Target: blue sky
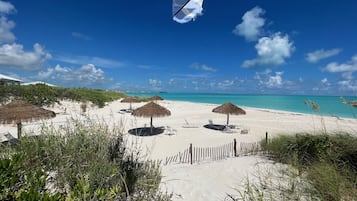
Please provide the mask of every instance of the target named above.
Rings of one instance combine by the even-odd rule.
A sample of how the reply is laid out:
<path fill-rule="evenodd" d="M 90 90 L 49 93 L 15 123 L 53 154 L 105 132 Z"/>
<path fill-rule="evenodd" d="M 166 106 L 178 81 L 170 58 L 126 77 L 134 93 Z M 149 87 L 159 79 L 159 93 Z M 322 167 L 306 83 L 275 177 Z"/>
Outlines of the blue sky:
<path fill-rule="evenodd" d="M 357 95 L 357 23 L 357 1 L 317 0 L 312 1 L 304 0 L 269 0 L 203 0 L 203 14 L 197 16 L 195 20 L 183 24 L 175 22 L 172 18 L 172 0 L 153 0 L 149 1 L 135 0 L 34 0 L 30 1 L 16 0 L 0 1 L 0 73 L 18 78 L 24 81 L 43 81 L 64 87 L 87 87 L 128 91 L 150 91 L 220 93 L 289 94 L 340 95 Z"/>

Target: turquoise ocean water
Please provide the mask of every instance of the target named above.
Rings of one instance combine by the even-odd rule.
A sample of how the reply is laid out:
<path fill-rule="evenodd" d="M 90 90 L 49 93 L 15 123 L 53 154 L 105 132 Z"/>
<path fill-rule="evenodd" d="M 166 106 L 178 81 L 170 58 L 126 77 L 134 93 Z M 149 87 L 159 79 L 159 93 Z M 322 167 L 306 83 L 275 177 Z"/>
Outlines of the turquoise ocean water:
<path fill-rule="evenodd" d="M 207 103 L 222 104 L 226 102 L 231 102 L 239 106 L 243 106 L 269 109 L 280 110 L 299 113 L 316 114 L 312 109 L 311 106 L 305 104 L 305 100 L 313 101 L 319 105 L 321 114 L 327 116 L 332 116 L 352 118 L 357 118 L 357 109 L 342 103 L 340 96 L 306 96 L 284 95 L 250 95 L 228 94 L 205 94 L 183 93 L 126 93 L 130 96 L 149 97 L 154 95 L 158 95 L 168 100 L 185 101 L 203 103 Z M 344 98 L 349 101 L 353 100 L 357 100 L 357 97 L 353 97 L 345 96 Z"/>

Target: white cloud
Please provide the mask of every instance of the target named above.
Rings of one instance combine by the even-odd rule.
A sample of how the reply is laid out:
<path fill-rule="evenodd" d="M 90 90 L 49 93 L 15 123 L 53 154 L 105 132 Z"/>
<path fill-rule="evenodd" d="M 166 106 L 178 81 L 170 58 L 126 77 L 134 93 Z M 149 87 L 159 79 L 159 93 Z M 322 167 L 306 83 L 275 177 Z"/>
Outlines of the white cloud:
<path fill-rule="evenodd" d="M 242 23 L 237 25 L 233 31 L 234 34 L 242 36 L 248 41 L 255 41 L 261 34 L 262 30 L 261 30 L 265 23 L 265 19 L 261 17 L 265 12 L 264 10 L 259 7 L 256 7 L 248 11 L 243 15 L 242 19 Z"/>
<path fill-rule="evenodd" d="M 330 84 L 327 78 L 325 78 L 321 80 L 321 83 L 325 86 L 330 86 Z"/>
<path fill-rule="evenodd" d="M 258 85 L 265 88 L 283 88 L 281 87 L 285 84 L 284 83 L 282 76 L 284 72 L 275 72 L 275 75 L 270 74 L 273 72 L 269 69 L 264 70 L 266 71 L 260 72 L 256 72 L 254 79 L 258 80 Z"/>
<path fill-rule="evenodd" d="M 293 43 L 289 39 L 288 35 L 282 36 L 279 32 L 269 37 L 264 37 L 260 38 L 258 42 L 255 46 L 258 55 L 257 58 L 251 60 L 247 60 L 243 62 L 242 66 L 246 68 L 250 68 L 266 66 L 266 67 L 277 66 L 281 65 L 285 63 L 285 59 L 290 57 L 294 49 Z"/>
<path fill-rule="evenodd" d="M 228 88 L 232 86 L 233 84 L 234 86 L 234 80 L 225 80 L 223 81 L 218 83 L 218 87 L 221 88 Z"/>
<path fill-rule="evenodd" d="M 83 86 L 87 86 L 97 84 L 101 84 L 105 82 L 106 81 L 104 73 L 100 68 L 96 68 L 93 64 L 87 64 L 77 69 L 72 67 L 62 67 L 59 65 L 57 65 L 53 68 L 48 68 L 47 71 L 40 71 L 38 74 L 38 78 L 41 80 L 57 80 L 57 82 L 61 82 L 73 85 Z"/>
<path fill-rule="evenodd" d="M 92 39 L 91 37 L 81 33 L 77 32 L 72 32 L 71 35 L 76 38 L 89 41 L 89 40 L 93 40 Z"/>
<path fill-rule="evenodd" d="M 7 20 L 7 18 L 3 16 L 1 16 L 0 19 L 0 44 L 7 43 L 11 43 L 15 41 L 16 37 L 14 35 L 11 31 L 15 26 L 15 23 L 13 21 Z"/>
<path fill-rule="evenodd" d="M 197 70 L 199 70 L 211 72 L 215 72 L 218 70 L 212 67 L 206 66 L 208 65 L 202 64 L 203 65 L 196 63 L 195 63 L 191 65 L 191 67 Z"/>
<path fill-rule="evenodd" d="M 181 10 L 181 11 L 177 13 L 173 13 L 173 20 L 179 23 L 186 23 L 192 20 L 194 21 L 195 20 L 197 16 L 202 15 L 203 7 L 202 9 L 203 0 L 190 0 Z M 182 3 L 178 4 L 177 5 L 175 0 L 173 3 L 173 8 L 176 12 L 177 11 L 181 8 L 183 4 Z M 181 2 L 183 1 L 179 1 L 177 2 Z"/>
<path fill-rule="evenodd" d="M 265 83 L 266 85 L 266 87 L 271 88 L 281 88 L 283 84 L 283 80 L 282 78 L 283 72 L 277 72 L 276 71 L 275 76 L 270 75 L 267 82 Z"/>
<path fill-rule="evenodd" d="M 12 30 L 15 26 L 15 22 L 7 19 L 4 15 L 12 13 L 16 11 L 14 6 L 10 3 L 0 0 L 0 67 L 6 67 L 17 68 L 25 70 L 36 70 L 40 69 L 47 60 L 51 58 L 51 55 L 47 52 L 44 49 L 40 44 L 36 43 L 33 46 L 33 51 L 25 51 L 21 44 L 13 43 L 16 39 L 15 35 L 12 32 Z"/>
<path fill-rule="evenodd" d="M 159 80 L 153 79 L 149 79 L 149 83 L 150 85 L 153 89 L 154 90 L 160 90 L 162 85 L 162 82 Z"/>
<path fill-rule="evenodd" d="M 327 78 L 323 78 L 320 82 L 319 86 L 318 87 L 314 87 L 313 90 L 316 91 L 323 90 L 325 91 L 330 89 L 331 84 L 328 80 Z"/>
<path fill-rule="evenodd" d="M 339 81 L 338 84 L 340 85 L 340 89 L 343 90 L 348 91 L 352 91 L 357 92 L 357 82 L 354 80 L 341 80 L 343 81 Z"/>
<path fill-rule="evenodd" d="M 122 67 L 124 64 L 122 62 L 110 59 L 98 57 L 82 56 L 67 56 L 59 55 L 54 58 L 55 60 L 65 62 L 71 64 L 83 65 L 89 63 L 96 65 L 94 66 L 99 66 L 105 68 L 109 68 Z"/>
<path fill-rule="evenodd" d="M 323 71 L 326 71 L 332 73 L 340 73 L 349 72 L 353 72 L 357 71 L 357 55 L 354 55 L 351 60 L 344 63 L 339 64 L 339 63 L 335 62 L 329 63 L 324 69 L 323 67 Z"/>
<path fill-rule="evenodd" d="M 16 11 L 15 7 L 10 3 L 8 2 L 2 1 L 0 0 L 0 15 L 3 14 L 9 14 Z"/>
<path fill-rule="evenodd" d="M 175 85 L 175 80 L 176 79 L 173 78 L 169 79 L 169 80 L 168 84 L 171 85 Z"/>
<path fill-rule="evenodd" d="M 326 50 L 322 49 L 311 52 L 307 54 L 306 59 L 308 62 L 315 63 L 323 59 L 331 57 L 339 54 L 342 50 L 337 48 L 334 49 L 328 50 Z"/>
<path fill-rule="evenodd" d="M 51 55 L 45 51 L 41 45 L 36 43 L 33 47 L 33 52 L 27 52 L 23 50 L 23 46 L 19 44 L 14 43 L 12 44 L 5 44 L 1 46 L 0 47 L 0 66 L 7 67 L 13 67 L 22 69 L 27 70 L 35 70 L 40 69 L 43 64 L 44 63 L 49 59 L 51 58 Z"/>

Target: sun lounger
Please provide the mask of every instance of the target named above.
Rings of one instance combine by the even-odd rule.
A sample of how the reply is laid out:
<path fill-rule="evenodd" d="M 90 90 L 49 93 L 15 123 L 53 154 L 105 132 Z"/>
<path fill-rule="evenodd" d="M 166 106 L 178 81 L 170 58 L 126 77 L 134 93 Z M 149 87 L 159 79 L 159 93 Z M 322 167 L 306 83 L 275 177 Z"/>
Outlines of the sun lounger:
<path fill-rule="evenodd" d="M 185 118 L 185 124 L 181 127 L 186 128 L 197 128 L 200 126 L 192 124 L 190 124 Z"/>
<path fill-rule="evenodd" d="M 13 136 L 12 136 L 10 132 L 6 132 L 8 133 L 2 133 L 0 134 L 1 136 L 2 145 L 8 145 L 6 144 L 17 145 L 19 141 L 19 140 Z"/>
<path fill-rule="evenodd" d="M 165 134 L 171 136 L 172 135 L 176 135 L 177 131 L 177 130 L 172 128 L 168 126 L 165 128 Z"/>
<path fill-rule="evenodd" d="M 249 129 L 245 129 L 247 128 L 241 130 L 241 134 L 248 134 L 249 133 Z"/>
<path fill-rule="evenodd" d="M 222 132 L 227 133 L 235 133 L 238 132 L 232 129 L 228 126 L 226 126 L 222 131 Z"/>

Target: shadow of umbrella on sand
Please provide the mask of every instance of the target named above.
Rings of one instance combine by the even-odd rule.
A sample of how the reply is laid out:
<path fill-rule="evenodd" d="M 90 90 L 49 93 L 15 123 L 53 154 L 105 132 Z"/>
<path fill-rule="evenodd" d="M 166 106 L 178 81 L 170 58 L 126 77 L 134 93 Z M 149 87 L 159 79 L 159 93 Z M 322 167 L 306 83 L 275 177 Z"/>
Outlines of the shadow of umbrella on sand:
<path fill-rule="evenodd" d="M 6 105 L 0 107 L 0 123 L 5 124 L 10 124 L 15 123 L 17 124 L 18 138 L 19 140 L 21 136 L 22 125 L 22 122 L 29 122 L 41 119 L 46 119 L 55 117 L 56 115 L 53 111 L 47 110 L 37 106 L 28 103 L 22 100 L 15 100 Z"/>
<path fill-rule="evenodd" d="M 132 114 L 133 116 L 146 117 L 150 117 L 150 127 L 151 127 L 150 131 L 152 134 L 153 130 L 153 125 L 152 123 L 153 117 L 159 117 L 170 116 L 171 114 L 171 112 L 167 109 L 153 102 L 150 102 L 145 105 L 141 107 L 134 110 Z"/>
<path fill-rule="evenodd" d="M 130 103 L 130 110 L 132 110 L 132 103 L 137 103 L 142 102 L 140 100 L 135 97 L 127 97 L 123 99 L 122 98 L 121 102 L 126 103 Z"/>
<path fill-rule="evenodd" d="M 229 116 L 230 114 L 237 115 L 245 115 L 246 113 L 243 109 L 229 102 L 227 102 L 213 109 L 212 112 L 224 114 L 228 115 L 227 116 L 227 125 L 229 125 Z"/>

